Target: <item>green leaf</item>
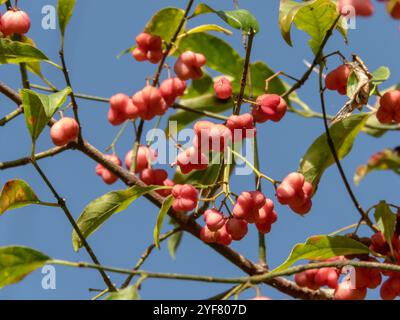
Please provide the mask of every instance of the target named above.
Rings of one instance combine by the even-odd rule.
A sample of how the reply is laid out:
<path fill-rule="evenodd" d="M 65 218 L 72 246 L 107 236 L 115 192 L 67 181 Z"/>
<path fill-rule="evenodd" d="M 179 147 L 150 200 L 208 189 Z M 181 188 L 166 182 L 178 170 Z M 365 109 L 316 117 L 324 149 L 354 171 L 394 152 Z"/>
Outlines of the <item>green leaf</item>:
<path fill-rule="evenodd" d="M 373 72 L 372 73 L 372 82 L 377 85 L 378 85 L 384 82 L 390 78 L 391 73 L 389 68 L 385 66 L 382 66 Z"/>
<path fill-rule="evenodd" d="M 24 109 L 24 113 L 27 126 L 30 133 L 33 141 L 35 142 L 41 133 L 44 128 L 58 110 L 65 102 L 67 98 L 71 91 L 72 90 L 68 87 L 63 90 L 53 94 L 49 95 L 38 93 L 34 91 L 26 89 L 20 90 L 22 102 Z"/>
<path fill-rule="evenodd" d="M 259 33 L 259 25 L 257 20 L 254 15 L 247 10 L 243 9 L 234 10 L 230 11 L 226 10 L 216 10 L 207 5 L 201 2 L 196 8 L 192 17 L 197 16 L 202 14 L 213 13 L 217 14 L 222 20 L 232 27 L 243 31 L 249 33 L 252 29 L 254 33 Z"/>
<path fill-rule="evenodd" d="M 304 31 L 309 34 L 311 38 L 309 44 L 314 54 L 318 54 L 317 53 L 328 31 L 331 27 L 337 17 L 336 5 L 329 0 L 317 0 L 309 3 L 305 6 L 299 10 L 294 19 L 294 22 L 297 28 Z"/>
<path fill-rule="evenodd" d="M 144 187 L 136 186 L 131 187 L 131 188 L 124 190 L 110 192 L 96 199 L 87 205 L 76 222 L 84 237 L 87 238 L 101 226 L 106 221 L 113 215 L 127 209 L 133 201 L 144 195 L 157 190 L 166 189 L 162 186 L 148 186 Z M 72 239 L 74 250 L 77 251 L 82 247 L 82 243 L 77 233 L 73 230 Z"/>
<path fill-rule="evenodd" d="M 302 30 L 309 34 L 312 37 L 309 43 L 315 55 L 316 54 L 325 36 L 337 17 L 337 6 L 332 0 L 314 0 L 300 3 L 292 0 L 281 0 L 280 5 L 280 11 L 279 22 L 282 36 L 289 45 L 292 46 L 292 42 L 290 33 L 292 24 L 294 23 L 298 29 Z M 347 32 L 342 27 L 340 23 L 338 23 L 338 29 L 343 36 L 346 42 L 347 40 Z"/>
<path fill-rule="evenodd" d="M 159 237 L 163 222 L 166 216 L 174 201 L 174 197 L 171 195 L 166 198 L 165 198 L 159 213 L 155 227 L 153 232 L 154 242 L 157 248 L 160 249 Z"/>
<path fill-rule="evenodd" d="M 63 42 L 65 40 L 64 39 L 66 28 L 73 14 L 74 9 L 76 2 L 76 0 L 58 0 L 57 8 L 59 25 L 60 30 L 62 39 Z"/>
<path fill-rule="evenodd" d="M 312 183 L 315 192 L 318 186 L 320 180 L 325 170 L 335 163 L 333 156 L 329 147 L 325 133 L 323 133 L 309 148 L 301 161 L 299 171 L 305 176 L 306 180 Z M 336 149 L 339 159 L 343 159 L 351 151 L 354 141 L 358 134 L 364 126 L 370 114 L 361 113 L 359 114 L 355 114 L 336 123 L 330 128 L 330 133 Z"/>
<path fill-rule="evenodd" d="M 375 220 L 377 224 L 378 229 L 381 231 L 390 247 L 392 250 L 392 239 L 395 232 L 396 226 L 397 215 L 393 213 L 388 205 L 385 201 L 381 201 L 377 206 L 374 215 Z"/>
<path fill-rule="evenodd" d="M 304 244 L 297 244 L 292 250 L 287 260 L 281 265 L 272 271 L 270 272 L 272 273 L 284 271 L 298 261 L 303 259 L 320 261 L 339 256 L 357 254 L 365 254 L 370 253 L 370 249 L 360 242 L 344 236 L 336 236 L 332 237 L 324 235 L 318 235 L 308 238 Z"/>
<path fill-rule="evenodd" d="M 202 25 L 198 26 L 186 31 L 179 36 L 179 38 L 182 38 L 188 35 L 196 33 L 201 33 L 205 32 L 214 31 L 223 33 L 227 35 L 231 35 L 232 33 L 231 31 L 220 26 L 215 24 L 204 24 L 206 25 Z"/>
<path fill-rule="evenodd" d="M 362 180 L 370 173 L 376 171 L 392 170 L 395 173 L 400 175 L 400 156 L 398 151 L 390 149 L 385 149 L 375 154 L 369 159 L 367 164 L 359 166 L 356 171 L 354 178 L 355 185 L 359 185 Z"/>
<path fill-rule="evenodd" d="M 29 44 L 8 39 L 4 38 L 0 38 L 0 64 L 10 64 L 29 63 L 43 61 L 49 61 L 47 56 L 40 51 L 40 50 Z"/>
<path fill-rule="evenodd" d="M 50 261 L 49 257 L 40 252 L 30 248 L 18 246 L 12 246 L 8 247 L 0 247 L 0 288 L 4 287 L 11 284 L 19 282 L 29 274 L 35 270 L 43 266 Z"/>
<path fill-rule="evenodd" d="M 176 258 L 176 252 L 178 248 L 181 243 L 183 236 L 183 232 L 180 231 L 172 235 L 168 240 L 168 250 L 171 257 L 171 258 L 175 260 Z"/>
<path fill-rule="evenodd" d="M 176 8 L 169 7 L 161 10 L 155 14 L 147 24 L 144 31 L 150 34 L 154 35 L 159 36 L 165 41 L 169 43 L 179 27 L 180 23 L 184 16 L 184 10 Z M 180 31 L 183 33 L 185 24 Z"/>
<path fill-rule="evenodd" d="M 7 211 L 12 210 L 26 206 L 32 204 L 40 204 L 40 201 L 34 192 L 31 188 L 25 181 L 21 180 L 10 180 L 4 185 L 2 190 L 0 194 L 0 215 Z"/>
<path fill-rule="evenodd" d="M 111 293 L 107 298 L 107 300 L 140 300 L 140 295 L 139 297 L 138 291 L 135 285 L 132 285 L 116 292 Z"/>

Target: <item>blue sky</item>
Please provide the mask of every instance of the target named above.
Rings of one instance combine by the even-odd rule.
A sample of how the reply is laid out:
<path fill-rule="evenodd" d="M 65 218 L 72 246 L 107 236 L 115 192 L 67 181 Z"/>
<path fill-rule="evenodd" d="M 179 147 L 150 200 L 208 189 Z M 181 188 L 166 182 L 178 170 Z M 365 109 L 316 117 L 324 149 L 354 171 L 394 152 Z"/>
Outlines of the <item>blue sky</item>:
<path fill-rule="evenodd" d="M 75 12 L 67 32 L 66 43 L 66 55 L 75 91 L 107 97 L 119 92 L 133 93 L 143 87 L 146 77 L 154 72 L 154 65 L 135 62 L 129 55 L 117 60 L 116 55 L 122 50 L 132 45 L 135 37 L 142 29 L 153 13 L 165 6 L 185 7 L 186 1 L 118 1 L 118 5 L 104 0 L 78 0 Z M 357 222 L 359 217 L 343 187 L 336 168 L 331 167 L 323 177 L 311 212 L 305 219 L 295 215 L 287 207 L 277 206 L 279 219 L 267 237 L 268 263 L 273 267 L 278 265 L 286 258 L 294 244 L 302 242 L 310 235 L 329 233 L 343 226 Z M 90 261 L 84 250 L 77 254 L 73 252 L 71 242 L 71 228 L 62 211 L 58 209 L 32 206 L 4 214 L 0 220 L 0 246 L 18 244 L 33 247 L 55 258 L 76 261 Z M 145 200 L 140 199 L 126 211 L 113 217 L 88 240 L 104 265 L 131 268 L 151 241 L 157 210 Z M 288 173 L 296 170 L 301 157 L 315 138 L 323 132 L 322 121 L 300 118 L 290 113 L 280 124 L 265 124 L 257 131 L 262 140 L 260 149 L 263 172 L 280 180 Z M 382 5 L 376 3 L 376 14 L 371 19 L 357 19 L 357 30 L 349 30 L 350 43 L 347 47 L 340 36 L 334 35 L 326 51 L 342 50 L 344 54 L 358 53 L 372 70 L 384 64 L 393 71 L 387 85 L 396 84 L 400 76 L 398 61 L 400 48 L 398 24 L 385 13 Z M 289 47 L 281 37 L 277 21 L 279 1 L 242 1 L 241 6 L 253 12 L 259 20 L 261 31 L 256 37 L 252 60 L 263 60 L 274 70 L 281 70 L 299 77 L 306 68 L 302 61 L 312 59 L 312 54 L 307 45 L 307 36 L 293 29 L 294 48 Z M 57 158 L 42 160 L 41 165 L 60 193 L 65 197 L 70 208 L 76 218 L 90 201 L 109 191 L 124 188 L 121 182 L 110 188 L 103 184 L 94 173 L 95 163 L 79 153 L 70 151 Z M 19 283 L 0 290 L 0 299 L 87 299 L 93 296 L 87 288 L 104 288 L 97 271 L 71 269 L 57 266 L 57 290 L 42 290 L 40 270 Z M 185 235 L 175 261 L 170 258 L 165 246 L 153 255 L 143 267 L 147 270 L 221 276 L 239 276 L 243 273 L 193 237 Z M 145 299 L 203 299 L 224 290 L 228 286 L 212 284 L 192 283 L 163 280 L 146 280 L 140 295 Z M 112 141 L 118 130 L 105 121 L 109 105 L 87 101 L 79 101 L 81 120 L 84 124 L 84 136 L 100 150 L 104 150 Z M 398 204 L 399 179 L 392 172 L 371 173 L 354 191 L 365 208 L 384 199 Z M 31 15 L 32 25 L 29 35 L 52 60 L 58 62 L 59 31 L 41 29 L 42 7 L 57 2 L 46 0 L 26 1 L 20 0 L 19 5 Z M 30 141 L 23 117 L 19 118 L 0 130 L 0 162 L 28 155 L 30 151 Z M 379 140 L 362 134 L 358 137 L 351 155 L 342 162 L 350 178 L 358 165 L 365 162 L 371 154 L 384 148 L 398 146 L 397 133 L 389 133 Z M 53 201 L 52 196 L 31 166 L 0 172 L 0 185 L 13 178 L 21 178 L 27 181 L 44 201 Z M 317 78 L 314 74 L 308 83 L 298 93 L 315 110 L 320 111 Z M 233 244 L 234 248 L 253 260 L 257 260 L 257 235 L 252 227 L 251 232 L 242 242 Z M 0 66 L 0 79 L 16 89 L 20 88 L 18 67 Z M 235 191 L 253 189 L 253 178 L 238 177 L 233 179 Z M 117 151 L 122 157 L 133 144 L 133 136 L 128 131 L 118 144 Z M 59 88 L 64 86 L 62 75 L 52 68 L 44 65 L 44 72 Z M 328 111 L 334 114 L 345 101 L 337 95 L 328 94 Z M 234 31 L 233 36 L 225 37 L 243 55 L 240 32 Z M 47 128 L 38 142 L 37 150 L 45 150 L 51 146 Z M 0 96 L 0 114 L 5 115 L 15 107 L 10 101 Z M 216 17 L 210 15 L 193 20 L 191 24 L 222 23 Z M 232 2 L 215 0 L 206 2 L 217 9 L 232 9 Z M 272 288 L 263 286 L 262 293 L 276 299 L 288 298 Z M 254 289 L 242 295 L 245 299 L 254 296 Z M 113 281 L 120 283 L 123 277 L 112 274 Z M 265 188 L 266 195 L 274 196 L 269 186 Z M 336 67 L 339 62 L 333 59 L 330 67 Z M 376 298 L 378 293 L 370 293 L 369 298 Z M 32 83 L 40 83 L 33 76 Z"/>

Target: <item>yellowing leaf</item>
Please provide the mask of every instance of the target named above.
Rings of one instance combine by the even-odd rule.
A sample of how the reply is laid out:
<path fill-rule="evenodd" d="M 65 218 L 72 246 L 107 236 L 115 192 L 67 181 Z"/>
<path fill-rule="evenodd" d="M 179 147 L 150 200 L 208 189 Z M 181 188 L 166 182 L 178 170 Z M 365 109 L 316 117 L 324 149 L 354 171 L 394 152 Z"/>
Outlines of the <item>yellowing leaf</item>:
<path fill-rule="evenodd" d="M 31 188 L 25 181 L 21 180 L 11 180 L 4 185 L 2 190 L 0 194 L 0 215 L 9 210 L 11 210 L 26 206 L 32 204 L 40 204 L 40 201 L 34 192 Z"/>

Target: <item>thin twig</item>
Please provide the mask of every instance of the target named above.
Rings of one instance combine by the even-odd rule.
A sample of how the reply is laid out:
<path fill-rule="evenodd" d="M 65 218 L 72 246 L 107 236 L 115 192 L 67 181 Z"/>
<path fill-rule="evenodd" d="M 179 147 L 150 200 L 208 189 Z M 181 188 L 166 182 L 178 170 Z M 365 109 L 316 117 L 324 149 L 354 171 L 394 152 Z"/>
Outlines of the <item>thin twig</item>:
<path fill-rule="evenodd" d="M 139 269 L 144 263 L 156 247 L 156 244 L 153 242 L 144 252 L 135 266 L 132 270 L 134 271 L 139 270 Z M 160 243 L 166 240 L 170 237 L 178 232 L 180 232 L 183 230 L 179 227 L 178 227 L 160 236 L 159 239 Z M 126 279 L 121 286 L 121 289 L 126 288 L 130 283 L 134 275 L 130 275 Z"/>
<path fill-rule="evenodd" d="M 73 109 L 74 116 L 76 121 L 77 121 L 79 127 L 78 142 L 82 143 L 83 139 L 82 134 L 82 127 L 79 119 L 78 106 L 73 89 L 70 78 L 65 59 L 64 52 L 64 47 L 63 45 L 59 53 L 62 65 L 62 69 L 67 86 L 71 88 L 71 93 L 68 95 L 70 96 Z"/>
<path fill-rule="evenodd" d="M 31 158 L 32 157 L 28 156 L 27 157 L 5 162 L 0 162 L 0 170 L 4 170 L 6 169 L 18 167 L 30 164 L 31 162 Z M 42 152 L 36 154 L 35 157 L 36 160 L 40 160 L 45 158 L 52 157 L 72 148 L 67 145 L 65 146 L 59 147 L 55 147 Z"/>
<path fill-rule="evenodd" d="M 239 94 L 237 98 L 236 103 L 234 110 L 234 114 L 237 115 L 241 112 L 240 111 L 244 96 L 247 83 L 248 76 L 248 72 L 250 65 L 250 61 L 253 44 L 255 33 L 252 29 L 248 36 L 248 38 L 246 54 L 241 82 L 241 85 Z"/>
<path fill-rule="evenodd" d="M 174 109 L 178 109 L 202 115 L 206 117 L 212 118 L 223 121 L 227 121 L 228 117 L 218 114 L 204 110 L 198 109 L 193 108 L 189 107 L 176 103 L 172 105 L 173 110 Z"/>
<path fill-rule="evenodd" d="M 93 269 L 106 271 L 114 273 L 145 276 L 148 278 L 193 281 L 212 283 L 219 283 L 254 284 L 260 284 L 278 277 L 285 276 L 290 276 L 308 270 L 326 268 L 335 268 L 340 269 L 349 266 L 360 268 L 364 268 L 397 272 L 400 272 L 400 266 L 393 264 L 366 261 L 344 260 L 325 262 L 319 262 L 296 266 L 277 272 L 270 272 L 248 277 L 226 278 L 207 276 L 171 273 L 151 272 L 143 270 L 138 270 L 134 271 L 127 269 L 111 267 L 83 262 L 72 262 L 61 260 L 49 260 L 49 264 L 61 265 L 71 267 Z"/>
<path fill-rule="evenodd" d="M 109 98 L 99 97 L 100 96 L 89 95 L 81 93 L 74 93 L 75 97 L 81 99 L 95 101 L 100 102 L 109 103 Z M 32 88 L 47 92 L 57 92 L 60 91 L 55 88 L 51 88 L 35 84 L 31 84 L 31 86 Z"/>
<path fill-rule="evenodd" d="M 59 205 L 65 214 L 70 223 L 82 242 L 85 248 L 92 260 L 95 264 L 100 265 L 100 263 L 97 257 L 94 253 L 91 247 L 86 240 L 79 227 L 73 217 L 66 204 L 65 199 L 61 197 L 55 189 L 55 188 L 44 173 L 33 157 L 31 162 L 32 164 L 56 199 Z M 99 269 L 99 271 L 105 283 L 110 291 L 116 291 L 116 289 L 104 271 Z"/>
<path fill-rule="evenodd" d="M 265 236 L 262 232 L 258 232 L 258 236 L 259 256 L 259 263 L 263 268 L 268 269 L 267 257 L 266 250 L 266 245 Z M 258 146 L 258 140 L 256 135 L 253 140 L 254 144 L 254 165 L 257 170 L 260 171 L 259 153 Z M 256 173 L 255 176 L 255 184 L 257 191 L 262 191 L 262 186 L 260 182 L 260 178 Z"/>
<path fill-rule="evenodd" d="M 330 133 L 325 104 L 325 90 L 323 84 L 322 71 L 323 73 L 323 64 L 320 62 L 319 84 L 320 92 L 320 97 L 321 105 L 323 116 L 323 121 L 327 139 L 328 144 L 335 161 L 335 162 L 347 191 L 354 205 L 360 214 L 362 218 L 371 229 L 375 232 L 379 231 L 373 224 L 368 215 L 363 209 L 361 205 L 357 199 L 352 189 L 341 164 L 340 159 L 337 153 L 335 145 Z"/>
<path fill-rule="evenodd" d="M 14 119 L 23 113 L 23 108 L 24 107 L 20 106 L 19 107 L 4 117 L 0 119 L 0 126 L 5 126 L 6 124 Z"/>

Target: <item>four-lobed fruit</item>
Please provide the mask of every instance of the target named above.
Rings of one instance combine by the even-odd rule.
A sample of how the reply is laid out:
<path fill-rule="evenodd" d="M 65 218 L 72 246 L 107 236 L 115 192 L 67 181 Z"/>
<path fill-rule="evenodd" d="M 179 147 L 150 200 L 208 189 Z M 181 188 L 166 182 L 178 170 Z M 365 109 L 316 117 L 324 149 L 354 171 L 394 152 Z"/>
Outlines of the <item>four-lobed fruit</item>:
<path fill-rule="evenodd" d="M 160 92 L 163 98 L 167 104 L 169 106 L 173 105 L 177 98 L 183 95 L 186 89 L 186 82 L 176 77 L 172 78 L 170 78 L 163 81 L 160 86 Z"/>
<path fill-rule="evenodd" d="M 227 221 L 226 225 L 226 229 L 227 231 L 231 236 L 233 240 L 238 241 L 242 240 L 246 235 L 248 232 L 248 223 L 244 220 L 235 218 L 231 218 Z"/>
<path fill-rule="evenodd" d="M 0 20 L 0 31 L 6 36 L 10 36 L 16 34 L 22 35 L 28 33 L 31 25 L 29 15 L 25 12 L 16 8 L 8 10 L 3 16 L 0 15 L 1 19 Z"/>
<path fill-rule="evenodd" d="M 214 88 L 215 94 L 218 99 L 225 100 L 229 99 L 232 95 L 233 89 L 232 84 L 230 80 L 224 77 L 220 77 L 214 84 Z"/>
<path fill-rule="evenodd" d="M 376 114 L 377 118 L 381 123 L 385 124 L 389 124 L 393 122 L 400 123 L 400 90 L 393 90 L 388 92 L 387 92 L 380 98 L 379 102 L 380 106 Z"/>
<path fill-rule="evenodd" d="M 206 59 L 203 54 L 197 53 L 190 51 L 185 51 L 180 55 L 175 64 L 174 69 L 175 72 L 178 77 L 179 78 L 184 81 L 187 80 L 192 79 L 194 80 L 199 79 L 203 76 L 203 72 L 201 68 L 206 64 Z"/>
<path fill-rule="evenodd" d="M 294 279 L 297 285 L 301 287 L 305 287 L 313 290 L 317 290 L 322 287 L 326 286 L 332 289 L 336 289 L 338 285 L 338 281 L 340 273 L 340 270 L 330 267 L 318 269 L 312 269 L 308 270 L 295 274 Z M 336 257 L 328 260 L 326 261 L 334 261 L 342 258 L 340 257 Z"/>
<path fill-rule="evenodd" d="M 346 16 L 353 12 L 350 10 L 354 10 L 356 12 L 354 12 L 356 16 L 368 17 L 374 14 L 374 7 L 371 1 L 372 0 L 339 0 L 338 5 L 339 12 L 343 15 Z"/>
<path fill-rule="evenodd" d="M 145 169 L 150 167 L 151 163 L 155 161 L 157 158 L 157 152 L 151 148 L 146 146 L 139 146 L 137 151 L 136 160 L 135 173 L 139 173 Z M 133 150 L 131 150 L 126 154 L 125 161 L 125 165 L 128 170 L 130 170 L 131 169 L 132 161 Z"/>
<path fill-rule="evenodd" d="M 129 119 L 135 119 L 138 115 L 138 109 L 132 102 L 131 98 L 125 94 L 119 93 L 110 98 L 110 108 L 108 114 L 108 120 L 112 125 L 117 126 L 123 123 Z"/>
<path fill-rule="evenodd" d="M 118 179 L 118 176 L 117 176 L 101 164 L 96 165 L 96 174 L 101 177 L 106 184 L 111 185 L 115 183 Z M 114 155 L 105 155 L 104 157 L 115 165 L 119 166 L 123 165 L 120 159 L 117 155 L 113 154 Z"/>
<path fill-rule="evenodd" d="M 288 205 L 293 211 L 301 215 L 308 213 L 311 209 L 312 205 L 311 196 L 312 198 L 313 188 L 309 182 L 305 181 L 305 177 L 300 173 L 295 172 L 288 175 L 283 181 L 277 189 L 277 197 L 279 202 L 284 205 Z"/>
<path fill-rule="evenodd" d="M 138 61 L 142 62 L 143 61 L 148 61 L 154 64 L 158 63 L 162 60 L 163 56 L 162 45 L 162 39 L 158 36 L 156 36 L 143 32 L 136 37 L 136 42 L 137 46 L 132 52 L 133 57 Z"/>
<path fill-rule="evenodd" d="M 162 116 L 167 112 L 168 108 L 167 104 L 163 98 L 159 89 L 155 87 L 151 86 L 146 86 L 145 88 L 135 94 L 132 98 L 133 105 L 137 108 L 137 113 L 139 117 L 143 120 L 152 120 L 156 116 Z"/>
<path fill-rule="evenodd" d="M 331 90 L 336 91 L 340 94 L 342 95 L 346 95 L 347 93 L 347 85 L 351 72 L 350 67 L 344 64 L 335 69 L 328 74 L 325 80 L 327 90 Z"/>
<path fill-rule="evenodd" d="M 185 212 L 194 210 L 196 208 L 198 201 L 198 193 L 196 189 L 191 185 L 188 184 L 184 185 L 178 184 L 173 187 L 172 192 L 173 198 L 174 196 L 174 201 L 172 206 L 175 211 L 180 211 Z"/>
<path fill-rule="evenodd" d="M 140 178 L 146 185 L 161 186 L 172 187 L 174 186 L 174 182 L 168 179 L 168 174 L 165 170 L 161 169 L 146 168 L 140 172 Z M 163 190 L 158 190 L 157 193 L 164 197 L 165 197 L 171 194 L 171 189 L 165 189 Z"/>
<path fill-rule="evenodd" d="M 180 153 L 177 157 L 176 161 L 176 165 L 179 166 L 180 170 L 183 174 L 187 174 L 195 170 L 204 170 L 208 168 L 209 161 L 207 157 L 199 151 L 196 147 L 193 146 Z"/>
<path fill-rule="evenodd" d="M 242 140 L 246 138 L 254 138 L 256 133 L 256 129 L 254 125 L 254 120 L 252 114 L 246 113 L 242 115 L 234 115 L 230 116 L 226 122 L 226 127 L 230 129 L 234 143 L 235 142 Z"/>
<path fill-rule="evenodd" d="M 226 221 L 226 220 L 223 214 L 219 211 L 215 209 L 210 209 L 205 211 L 204 215 L 204 219 L 209 230 L 215 232 L 219 230 L 225 225 Z"/>
<path fill-rule="evenodd" d="M 50 131 L 50 135 L 53 142 L 57 146 L 63 146 L 67 144 L 76 140 L 78 136 L 79 132 L 79 126 L 76 120 L 68 117 L 65 117 L 53 124 Z"/>
<path fill-rule="evenodd" d="M 245 220 L 249 223 L 253 223 L 258 222 L 259 212 L 264 206 L 266 203 L 266 198 L 261 192 L 257 191 L 247 191 L 241 193 L 238 198 L 236 204 L 234 205 L 232 213 L 235 218 Z"/>
<path fill-rule="evenodd" d="M 256 101 L 256 105 L 252 108 L 252 114 L 255 122 L 259 123 L 263 123 L 269 120 L 274 122 L 278 122 L 282 120 L 286 113 L 288 107 L 286 102 L 283 98 L 278 95 L 274 94 L 264 94 L 266 95 L 259 96 Z"/>
<path fill-rule="evenodd" d="M 264 206 L 259 210 L 255 220 L 256 220 L 256 226 L 259 232 L 266 234 L 270 232 L 273 224 L 277 221 L 278 217 L 276 212 L 274 209 L 274 204 L 272 200 L 267 198 Z"/>
<path fill-rule="evenodd" d="M 226 126 L 222 124 L 215 124 L 209 121 L 198 121 L 194 126 L 195 137 L 193 141 L 193 146 L 197 147 L 200 153 L 206 154 L 210 151 L 220 152 L 224 152 L 231 142 L 232 136 L 230 129 Z"/>

